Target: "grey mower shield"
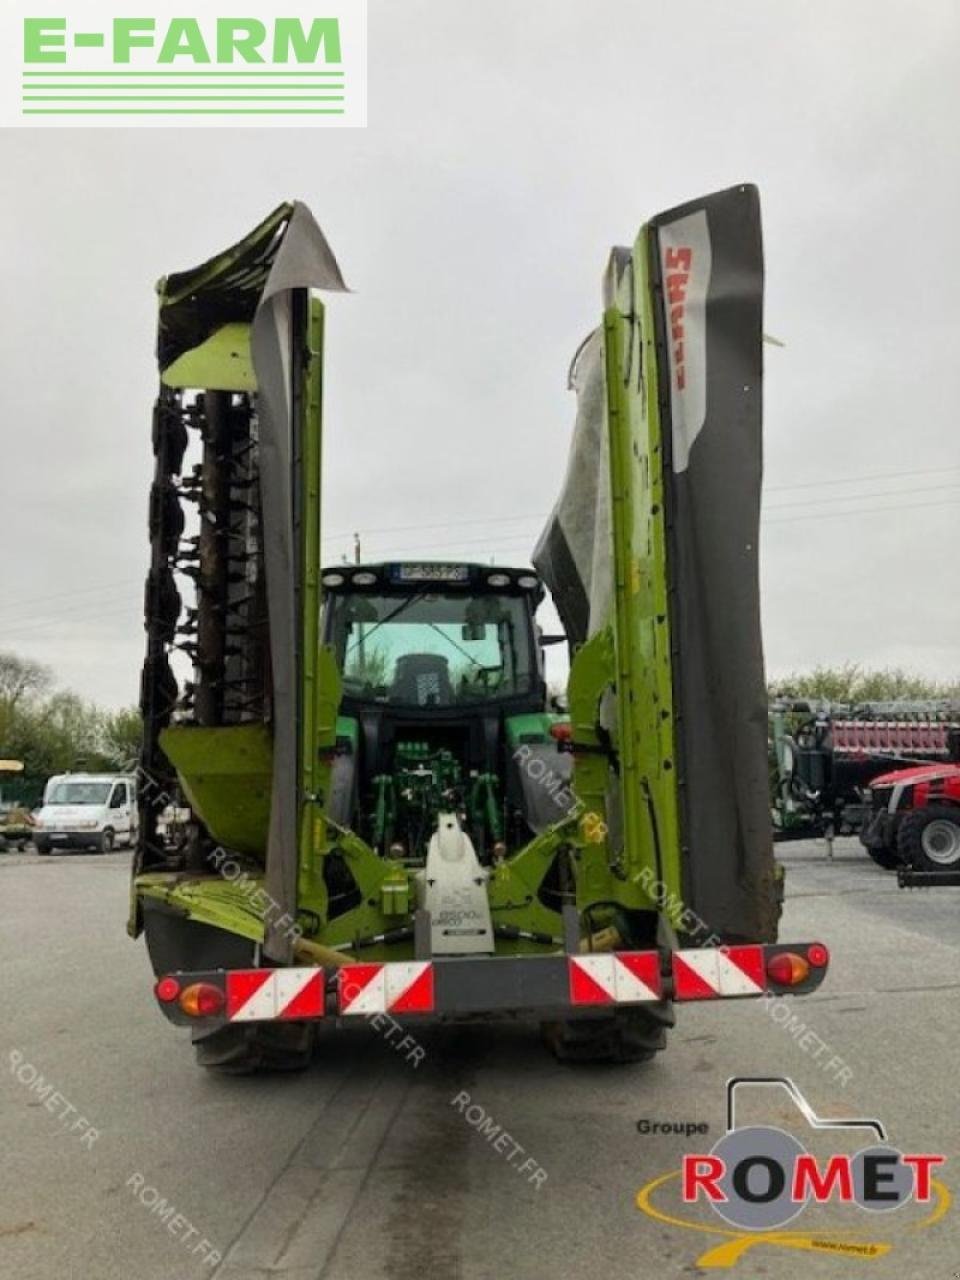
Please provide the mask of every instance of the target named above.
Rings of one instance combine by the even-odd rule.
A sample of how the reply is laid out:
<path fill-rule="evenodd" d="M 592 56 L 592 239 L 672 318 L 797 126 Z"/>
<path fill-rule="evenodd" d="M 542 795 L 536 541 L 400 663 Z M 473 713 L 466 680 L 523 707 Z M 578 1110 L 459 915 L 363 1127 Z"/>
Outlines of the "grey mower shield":
<path fill-rule="evenodd" d="M 300 450 L 296 437 L 304 425 L 296 421 L 291 373 L 293 343 L 306 340 L 295 324 L 294 292 L 311 288 L 339 291 L 346 288 L 336 261 L 309 209 L 297 201 L 261 296 L 252 328 L 251 348 L 258 389 L 261 455 L 261 489 L 264 518 L 264 552 L 273 682 L 273 783 L 265 887 L 280 911 L 296 918 L 299 845 L 298 779 L 298 727 L 301 718 L 300 695 L 302 684 L 297 637 L 301 622 L 300 592 L 305 568 L 301 563 L 297 523 L 297 498 L 302 480 L 297 471 Z M 268 928 L 265 939 L 266 954 L 277 960 L 290 960 L 290 940 L 281 929 Z"/>
<path fill-rule="evenodd" d="M 772 940 L 776 937 L 777 907 L 767 775 L 767 709 L 760 625 L 758 551 L 762 464 L 762 328 L 763 262 L 758 191 L 753 186 L 738 186 L 675 208 L 652 219 L 650 276 L 656 330 L 666 516 L 665 572 L 668 589 L 684 905 L 724 939 Z M 551 590 L 571 640 L 581 642 L 610 622 L 611 560 L 607 418 L 600 333 L 578 352 L 570 380 L 579 400 L 569 467 L 562 493 L 534 554 L 534 561 Z M 621 272 L 630 261 L 630 250 L 617 250 L 611 268 Z"/>

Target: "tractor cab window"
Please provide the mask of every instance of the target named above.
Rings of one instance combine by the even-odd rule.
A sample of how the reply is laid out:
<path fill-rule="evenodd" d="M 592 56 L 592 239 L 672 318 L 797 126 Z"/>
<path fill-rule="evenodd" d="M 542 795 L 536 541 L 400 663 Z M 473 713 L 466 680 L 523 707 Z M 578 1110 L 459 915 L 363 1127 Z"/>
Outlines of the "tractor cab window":
<path fill-rule="evenodd" d="M 110 788 L 109 784 L 86 782 L 60 782 L 53 786 L 45 801 L 47 806 L 72 805 L 102 805 L 106 803 Z"/>
<path fill-rule="evenodd" d="M 389 705 L 419 707 L 447 707 L 493 700 L 531 692 L 535 677 L 530 611 L 525 597 L 506 595 L 470 595 L 429 591 L 415 593 L 339 594 L 328 596 L 327 640 L 334 646 L 346 696 Z"/>

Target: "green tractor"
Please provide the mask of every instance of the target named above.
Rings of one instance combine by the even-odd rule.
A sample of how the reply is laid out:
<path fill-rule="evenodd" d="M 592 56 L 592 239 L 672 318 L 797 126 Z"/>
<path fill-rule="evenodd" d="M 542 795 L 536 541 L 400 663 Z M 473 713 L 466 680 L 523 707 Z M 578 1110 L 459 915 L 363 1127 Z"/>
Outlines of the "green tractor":
<path fill-rule="evenodd" d="M 320 567 L 324 293 L 345 288 L 332 251 L 305 205 L 284 204 L 244 240 L 201 266 L 160 281 L 160 388 L 155 410 L 142 705 L 145 727 L 130 932 L 146 934 L 160 1008 L 173 1023 L 191 1028 L 200 1063 L 227 1071 L 304 1067 L 320 1020 L 388 1017 L 402 1023 L 505 1017 L 536 1018 L 560 1058 L 641 1061 L 663 1047 L 675 1002 L 805 992 L 822 981 L 828 956 L 821 944 L 777 944 L 778 890 L 767 799 L 765 690 L 760 646 L 756 548 L 759 516 L 762 262 L 757 191 L 743 185 L 658 216 L 609 261 L 602 324 L 580 349 L 571 374 L 578 404 L 568 478 L 528 568 L 424 560 Z M 565 712 L 548 698 L 543 648 L 566 642 L 571 658 Z M 565 634 L 543 636 L 535 614 L 549 589 Z M 171 805 L 191 815 L 172 840 L 161 821 Z"/>

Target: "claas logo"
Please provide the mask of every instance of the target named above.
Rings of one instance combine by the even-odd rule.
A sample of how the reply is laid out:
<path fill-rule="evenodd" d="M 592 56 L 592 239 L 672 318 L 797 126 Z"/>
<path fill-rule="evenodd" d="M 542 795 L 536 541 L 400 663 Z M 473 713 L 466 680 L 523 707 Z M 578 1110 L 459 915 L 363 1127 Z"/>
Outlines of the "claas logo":
<path fill-rule="evenodd" d="M 793 1082 L 785 1078 L 741 1079 L 728 1081 L 728 1130 L 709 1153 L 685 1155 L 681 1167 L 681 1198 L 687 1205 L 705 1201 L 726 1222 L 745 1231 L 765 1231 L 780 1228 L 797 1216 L 809 1204 L 839 1203 L 856 1205 L 870 1211 L 894 1210 L 911 1200 L 926 1204 L 931 1198 L 932 1171 L 945 1162 L 941 1154 L 905 1154 L 888 1144 L 882 1123 L 875 1119 L 823 1119 L 817 1116 Z M 811 1129 L 823 1131 L 869 1130 L 874 1140 L 853 1155 L 839 1153 L 818 1161 L 795 1136 L 773 1126 L 736 1127 L 735 1102 L 738 1089 L 760 1086 L 785 1091 Z"/>
<path fill-rule="evenodd" d="M 665 253 L 666 274 L 665 281 L 676 386 L 678 391 L 684 390 L 686 384 L 684 352 L 686 297 L 693 265 L 693 250 L 689 247 L 667 247 Z"/>

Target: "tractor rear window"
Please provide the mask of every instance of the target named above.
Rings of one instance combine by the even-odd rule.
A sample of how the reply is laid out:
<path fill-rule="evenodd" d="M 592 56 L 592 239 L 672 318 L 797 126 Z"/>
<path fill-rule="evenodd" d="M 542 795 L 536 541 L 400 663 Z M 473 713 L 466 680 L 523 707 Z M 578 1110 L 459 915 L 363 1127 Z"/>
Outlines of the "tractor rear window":
<path fill-rule="evenodd" d="M 524 597 L 486 595 L 470 597 L 460 593 L 417 592 L 328 596 L 327 640 L 334 646 L 347 697 L 413 707 L 449 706 L 488 701 L 531 691 L 534 679 L 530 612 Z"/>

